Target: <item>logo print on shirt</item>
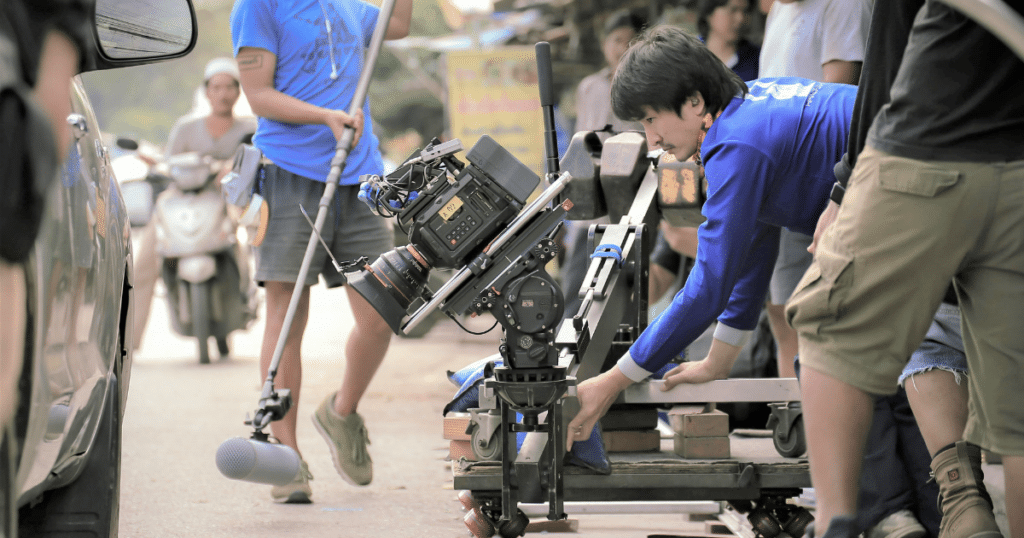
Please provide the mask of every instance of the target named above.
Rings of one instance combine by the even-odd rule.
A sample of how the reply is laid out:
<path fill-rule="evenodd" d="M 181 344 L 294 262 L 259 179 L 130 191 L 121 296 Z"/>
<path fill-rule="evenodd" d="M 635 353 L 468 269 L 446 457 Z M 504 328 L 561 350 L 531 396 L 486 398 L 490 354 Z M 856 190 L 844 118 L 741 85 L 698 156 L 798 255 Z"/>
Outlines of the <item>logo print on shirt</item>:
<path fill-rule="evenodd" d="M 806 97 L 810 95 L 816 86 L 820 86 L 820 83 L 799 84 L 800 83 L 783 84 L 779 84 L 772 82 L 755 81 L 751 87 L 752 92 L 747 94 L 746 99 L 753 101 L 760 101 L 768 98 L 769 96 L 780 100 L 791 99 L 799 97 Z M 753 90 L 761 88 L 765 90 L 757 95 L 753 95 Z"/>

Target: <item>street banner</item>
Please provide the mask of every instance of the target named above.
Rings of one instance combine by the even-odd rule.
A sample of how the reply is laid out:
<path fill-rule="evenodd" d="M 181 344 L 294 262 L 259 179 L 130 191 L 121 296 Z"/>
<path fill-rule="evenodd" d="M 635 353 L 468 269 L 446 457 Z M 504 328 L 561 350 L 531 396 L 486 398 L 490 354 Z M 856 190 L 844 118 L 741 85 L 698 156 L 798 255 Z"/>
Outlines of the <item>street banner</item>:
<path fill-rule="evenodd" d="M 541 176 L 544 171 L 544 124 L 538 92 L 536 59 L 533 47 L 508 47 L 494 50 L 449 52 L 447 59 L 448 113 L 452 137 L 460 139 L 465 149 L 470 149 L 483 134 L 489 135 L 522 162 Z"/>

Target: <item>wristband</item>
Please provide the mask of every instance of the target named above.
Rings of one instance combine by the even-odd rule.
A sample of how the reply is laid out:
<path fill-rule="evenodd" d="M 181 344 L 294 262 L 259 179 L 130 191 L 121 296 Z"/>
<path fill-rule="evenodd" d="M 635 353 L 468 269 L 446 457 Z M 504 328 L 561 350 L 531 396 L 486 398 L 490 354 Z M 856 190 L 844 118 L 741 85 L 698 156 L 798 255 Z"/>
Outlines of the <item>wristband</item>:
<path fill-rule="evenodd" d="M 845 187 L 838 182 L 836 182 L 833 186 L 830 193 L 829 198 L 838 205 L 841 205 L 845 192 Z"/>

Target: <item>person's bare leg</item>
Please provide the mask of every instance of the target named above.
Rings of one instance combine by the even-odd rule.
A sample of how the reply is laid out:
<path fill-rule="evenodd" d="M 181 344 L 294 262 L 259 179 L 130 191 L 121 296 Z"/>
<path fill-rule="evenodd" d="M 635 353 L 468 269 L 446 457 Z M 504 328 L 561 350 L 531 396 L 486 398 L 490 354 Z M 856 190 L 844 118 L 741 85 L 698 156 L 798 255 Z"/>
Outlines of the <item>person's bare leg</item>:
<path fill-rule="evenodd" d="M 812 482 L 817 500 L 816 516 L 817 524 L 816 534 L 820 536 L 824 534 L 830 521 L 837 516 L 855 517 L 857 506 L 858 486 L 865 445 L 872 418 L 873 398 L 868 394 L 846 383 L 808 367 L 803 367 L 801 374 L 801 385 L 803 416 L 808 444 L 808 452 Z"/>
<path fill-rule="evenodd" d="M 291 408 L 284 418 L 271 423 L 272 433 L 280 442 L 293 448 L 300 454 L 297 443 L 296 429 L 302 377 L 301 352 L 302 339 L 308 316 L 310 288 L 306 285 L 300 298 L 280 360 L 274 382 L 275 389 L 289 389 L 291 393 Z M 261 382 L 265 380 L 284 322 L 294 287 L 293 282 L 266 282 L 266 321 L 260 360 L 262 377 Z"/>
<path fill-rule="evenodd" d="M 334 411 L 344 417 L 357 410 L 358 404 L 386 355 L 391 340 L 392 332 L 388 325 L 375 309 L 360 295 L 350 287 L 346 287 L 349 301 L 355 321 L 346 344 L 346 368 L 343 383 L 334 400 Z"/>
<path fill-rule="evenodd" d="M 26 311 L 26 281 L 23 266 L 19 264 L 10 264 L 0 259 L 0 429 L 4 428 L 14 416 L 18 400 L 18 384 L 23 365 L 25 332 L 27 316 Z"/>
<path fill-rule="evenodd" d="M 666 292 L 670 290 L 675 281 L 677 275 L 661 265 L 651 263 L 649 267 L 649 291 L 648 300 L 651 305 L 658 302 Z"/>
<path fill-rule="evenodd" d="M 906 393 L 923 438 L 929 452 L 933 457 L 942 449 L 962 439 L 968 416 L 968 387 L 965 379 L 958 383 L 953 373 L 945 370 L 934 369 L 908 377 L 905 383 Z"/>
<path fill-rule="evenodd" d="M 1008 517 L 1010 538 L 1024 538 L 1024 510 L 1019 509 L 1024 506 L 1024 457 L 1018 456 L 1003 456 L 1003 462 L 1006 512 Z"/>
<path fill-rule="evenodd" d="M 796 331 L 786 322 L 785 311 L 785 305 L 778 305 L 768 303 L 767 310 L 770 328 L 776 343 L 779 378 L 792 378 L 796 377 L 793 360 L 798 352 L 798 339 Z"/>

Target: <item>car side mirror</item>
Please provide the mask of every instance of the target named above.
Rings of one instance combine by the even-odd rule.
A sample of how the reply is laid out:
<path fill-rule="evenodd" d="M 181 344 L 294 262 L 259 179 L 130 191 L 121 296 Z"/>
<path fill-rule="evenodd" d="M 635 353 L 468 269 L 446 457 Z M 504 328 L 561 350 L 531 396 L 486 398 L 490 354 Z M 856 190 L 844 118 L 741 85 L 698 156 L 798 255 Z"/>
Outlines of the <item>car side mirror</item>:
<path fill-rule="evenodd" d="M 185 56 L 195 47 L 198 34 L 197 20 L 191 0 L 96 0 L 93 15 L 94 30 L 93 43 L 87 44 L 90 50 L 84 51 L 84 71 L 99 70 L 146 64 Z"/>

